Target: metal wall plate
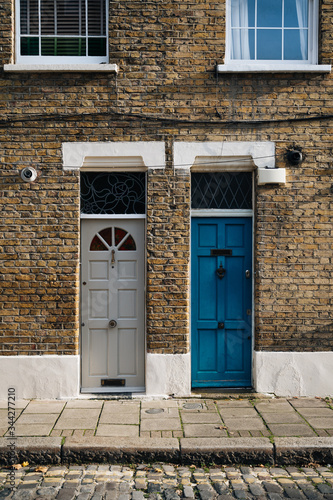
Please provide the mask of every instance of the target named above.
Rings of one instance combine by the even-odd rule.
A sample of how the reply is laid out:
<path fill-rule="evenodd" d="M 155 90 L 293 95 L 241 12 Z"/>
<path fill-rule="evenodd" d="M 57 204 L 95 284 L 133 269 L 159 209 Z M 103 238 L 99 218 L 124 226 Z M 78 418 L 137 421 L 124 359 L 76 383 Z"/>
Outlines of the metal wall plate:
<path fill-rule="evenodd" d="M 186 403 L 184 404 L 183 405 L 183 409 L 194 409 L 192 410 L 199 409 L 197 410 L 202 409 L 203 409 L 203 405 L 200 403 Z"/>
<path fill-rule="evenodd" d="M 152 414 L 156 414 L 163 413 L 164 411 L 164 409 L 158 408 L 153 408 L 151 409 L 145 410 L 145 413 Z"/>

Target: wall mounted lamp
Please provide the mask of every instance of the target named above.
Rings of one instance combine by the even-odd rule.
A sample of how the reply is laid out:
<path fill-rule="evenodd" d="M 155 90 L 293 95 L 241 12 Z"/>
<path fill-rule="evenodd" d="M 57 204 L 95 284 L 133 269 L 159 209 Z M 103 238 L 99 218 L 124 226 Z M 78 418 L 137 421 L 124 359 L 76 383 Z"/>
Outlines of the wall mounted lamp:
<path fill-rule="evenodd" d="M 270 167 L 266 167 L 264 168 L 258 168 L 258 185 L 273 184 L 285 184 L 286 182 L 286 172 L 285 168 Z"/>

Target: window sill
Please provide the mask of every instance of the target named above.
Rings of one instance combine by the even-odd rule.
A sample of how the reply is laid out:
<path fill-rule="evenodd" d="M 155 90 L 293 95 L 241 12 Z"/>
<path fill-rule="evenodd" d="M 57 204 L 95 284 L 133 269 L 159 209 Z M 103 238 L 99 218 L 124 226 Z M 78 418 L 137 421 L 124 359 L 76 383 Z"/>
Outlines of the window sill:
<path fill-rule="evenodd" d="M 118 66 L 115 64 L 5 64 L 3 68 L 5 72 L 20 72 L 18 73 L 27 72 L 90 72 L 88 73 L 96 72 L 108 72 L 108 73 L 112 72 L 117 73 L 118 71 Z"/>
<path fill-rule="evenodd" d="M 331 70 L 331 65 L 300 64 L 261 64 L 243 63 L 238 63 L 218 64 L 216 68 L 217 73 L 329 73 Z"/>

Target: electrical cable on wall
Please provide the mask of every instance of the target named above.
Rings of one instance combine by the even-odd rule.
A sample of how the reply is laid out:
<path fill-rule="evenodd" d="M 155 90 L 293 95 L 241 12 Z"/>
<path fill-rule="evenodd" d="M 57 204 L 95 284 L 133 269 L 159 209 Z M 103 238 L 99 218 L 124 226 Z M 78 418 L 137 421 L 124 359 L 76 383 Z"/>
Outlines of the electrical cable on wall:
<path fill-rule="evenodd" d="M 229 126 L 236 125 L 257 125 L 274 124 L 290 122 L 303 122 L 319 120 L 329 120 L 333 118 L 333 114 L 312 115 L 277 118 L 262 120 L 212 120 L 198 120 L 175 117 L 169 117 L 154 115 L 149 115 L 133 113 L 127 113 L 115 111 L 106 111 L 104 112 L 88 112 L 68 114 L 53 114 L 13 116 L 4 120 L 0 120 L 0 127 L 5 127 L 12 124 L 38 121 L 76 119 L 82 119 L 86 117 L 91 118 L 96 117 L 120 117 L 126 119 L 154 121 L 167 124 L 174 124 L 209 125 L 225 125 Z"/>

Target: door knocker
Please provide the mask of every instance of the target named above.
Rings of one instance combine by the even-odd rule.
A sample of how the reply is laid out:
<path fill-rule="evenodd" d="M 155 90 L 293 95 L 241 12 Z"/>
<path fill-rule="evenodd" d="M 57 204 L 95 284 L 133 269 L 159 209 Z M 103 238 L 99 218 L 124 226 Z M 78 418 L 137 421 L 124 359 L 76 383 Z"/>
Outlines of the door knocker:
<path fill-rule="evenodd" d="M 114 248 L 111 252 L 111 264 L 112 268 L 114 268 L 115 262 L 115 251 Z"/>
<path fill-rule="evenodd" d="M 222 263 L 220 263 L 220 265 L 218 269 L 217 268 L 216 273 L 219 279 L 222 279 L 225 275 L 226 271 L 227 270 L 223 268 Z"/>

